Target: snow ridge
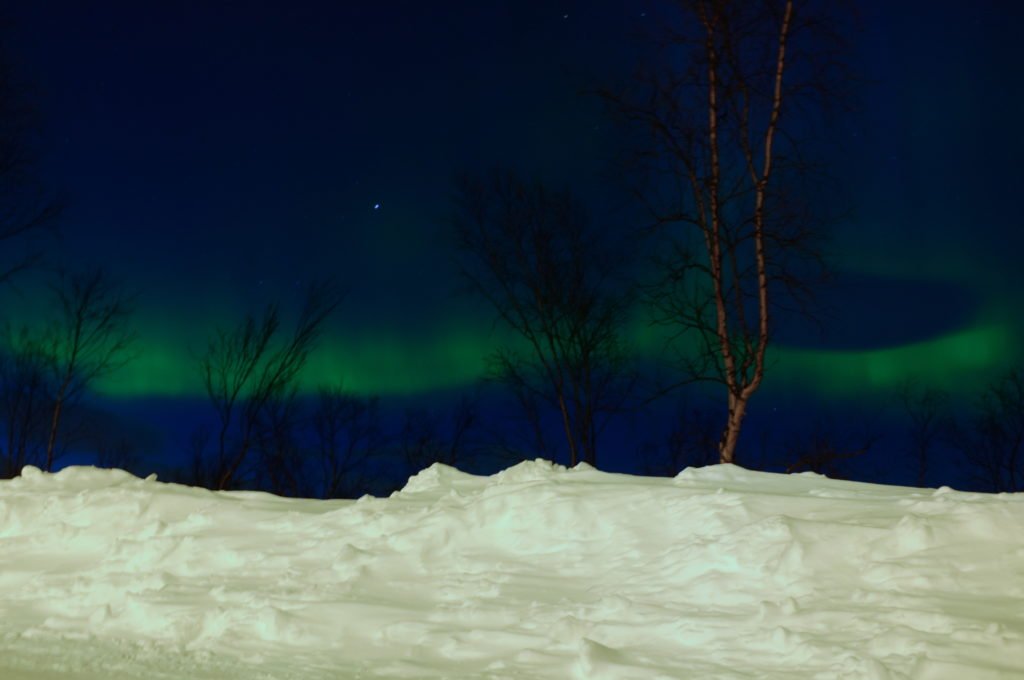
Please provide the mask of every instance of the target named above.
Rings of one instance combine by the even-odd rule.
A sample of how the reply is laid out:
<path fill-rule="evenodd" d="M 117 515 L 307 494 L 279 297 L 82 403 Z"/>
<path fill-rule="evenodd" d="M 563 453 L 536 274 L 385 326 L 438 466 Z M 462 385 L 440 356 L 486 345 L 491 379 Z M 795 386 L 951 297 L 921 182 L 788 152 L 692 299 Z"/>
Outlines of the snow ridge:
<path fill-rule="evenodd" d="M 986 679 L 1024 677 L 1024 497 L 845 483 L 813 475 L 771 475 L 726 465 L 686 470 L 672 480 L 619 475 L 536 460 L 482 478 L 439 464 L 420 472 L 390 498 L 328 501 L 285 499 L 259 493 L 217 493 L 135 477 L 122 471 L 75 467 L 50 475 L 29 467 L 16 479 L 0 482 L 0 677 L 7 679 L 250 678 L 766 678 Z"/>

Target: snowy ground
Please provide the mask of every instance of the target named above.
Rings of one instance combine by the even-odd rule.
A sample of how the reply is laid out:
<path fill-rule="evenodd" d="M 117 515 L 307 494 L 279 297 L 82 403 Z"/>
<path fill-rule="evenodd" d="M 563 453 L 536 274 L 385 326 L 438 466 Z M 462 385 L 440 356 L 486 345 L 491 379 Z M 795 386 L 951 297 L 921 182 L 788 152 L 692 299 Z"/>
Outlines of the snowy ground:
<path fill-rule="evenodd" d="M 586 468 L 568 470 L 539 461 L 521 464 L 492 477 L 474 477 L 440 465 L 427 469 L 391 498 L 325 502 L 283 499 L 259 493 L 217 493 L 134 478 L 126 473 L 77 467 L 48 476 L 30 467 L 17 479 L 0 483 L 0 676 L 3 680 L 345 678 L 533 678 L 866 679 L 981 680 L 1024 677 L 1024 494 L 995 496 L 839 482 L 812 475 L 774 476 L 725 465 L 686 471 L 674 480 L 606 474 Z"/>

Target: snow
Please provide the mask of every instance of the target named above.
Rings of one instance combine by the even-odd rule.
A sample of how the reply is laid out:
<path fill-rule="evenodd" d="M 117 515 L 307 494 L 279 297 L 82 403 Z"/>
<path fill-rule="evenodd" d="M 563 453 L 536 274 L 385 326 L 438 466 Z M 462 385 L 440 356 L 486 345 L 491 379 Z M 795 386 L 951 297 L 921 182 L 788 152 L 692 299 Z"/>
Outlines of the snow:
<path fill-rule="evenodd" d="M 686 470 L 673 480 L 609 474 L 584 466 L 569 469 L 539 460 L 522 463 L 490 477 L 473 476 L 439 464 L 425 469 L 392 497 L 339 501 L 296 500 L 249 492 L 216 493 L 132 476 L 122 471 L 74 467 L 50 475 L 30 467 L 14 480 L 0 482 L 0 678 L 7 680 L 345 678 L 841 679 L 983 680 L 1024 677 L 1024 494 L 989 495 L 841 482 L 810 474 L 777 476 L 725 465 Z"/>

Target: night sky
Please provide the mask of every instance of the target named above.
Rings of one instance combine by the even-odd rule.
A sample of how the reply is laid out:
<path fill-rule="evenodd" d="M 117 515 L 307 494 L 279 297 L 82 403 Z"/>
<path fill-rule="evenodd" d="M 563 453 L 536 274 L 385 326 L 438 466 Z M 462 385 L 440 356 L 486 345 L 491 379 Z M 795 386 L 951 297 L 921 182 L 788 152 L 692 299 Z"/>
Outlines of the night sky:
<path fill-rule="evenodd" d="M 138 359 L 101 385 L 105 396 L 129 409 L 147 399 L 201 397 L 195 354 L 216 325 L 231 325 L 269 300 L 291 298 L 314 277 L 333 276 L 350 292 L 307 372 L 305 386 L 339 380 L 356 392 L 426 400 L 472 384 L 482 375 L 486 353 L 502 339 L 489 310 L 460 293 L 449 238 L 454 174 L 501 164 L 572 185 L 596 212 L 612 219 L 631 220 L 608 170 L 623 141 L 590 89 L 622 82 L 637 66 L 638 38 L 658 15 L 642 2 L 69 2 L 20 2 L 8 9 L 7 49 L 35 92 L 44 117 L 44 177 L 70 197 L 55 259 L 87 266 L 103 264 L 140 293 Z M 1024 182 L 1024 69 L 1018 49 L 1023 10 L 1014 2 L 871 2 L 860 2 L 859 28 L 850 32 L 849 63 L 862 80 L 852 88 L 850 111 L 835 112 L 819 135 L 843 214 L 830 245 L 840 277 L 824 297 L 824 331 L 798 323 L 781 328 L 767 383 L 752 403 L 754 423 L 770 410 L 794 422 L 811 418 L 811 403 L 861 413 L 892 410 L 893 390 L 910 377 L 967 396 L 1021 361 L 1024 231 L 1018 197 Z M 629 333 L 641 354 L 657 344 L 639 314 Z M 39 310 L 30 293 L 5 303 L 27 319 Z"/>

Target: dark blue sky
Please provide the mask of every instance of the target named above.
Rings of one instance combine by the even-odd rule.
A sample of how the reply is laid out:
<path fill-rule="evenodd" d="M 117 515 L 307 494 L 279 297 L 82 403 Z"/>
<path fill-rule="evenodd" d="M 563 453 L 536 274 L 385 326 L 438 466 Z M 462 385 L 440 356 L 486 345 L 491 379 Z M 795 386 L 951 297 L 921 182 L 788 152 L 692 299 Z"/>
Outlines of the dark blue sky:
<path fill-rule="evenodd" d="M 308 380 L 341 378 L 358 391 L 409 396 L 468 385 L 480 375 L 483 357 L 495 341 L 487 310 L 455 294 L 456 282 L 446 235 L 455 172 L 503 164 L 573 185 L 600 216 L 620 206 L 605 175 L 621 141 L 588 88 L 618 83 L 635 68 L 640 35 L 657 19 L 657 5 L 640 2 L 82 2 L 39 0 L 10 7 L 9 51 L 36 91 L 45 119 L 45 177 L 70 195 L 58 260 L 109 266 L 140 291 L 140 359 L 104 386 L 110 397 L 197 396 L 192 354 L 216 324 L 231 324 L 247 309 L 288 294 L 315 276 L 333 275 L 351 291 Z M 853 90 L 852 111 L 836 114 L 821 132 L 827 159 L 849 217 L 837 225 L 832 248 L 842 276 L 825 301 L 830 310 L 823 335 L 799 324 L 781 329 L 775 372 L 765 392 L 799 409 L 808 395 L 867 408 L 889 399 L 895 386 L 910 377 L 968 393 L 1019 361 L 1022 334 L 1020 254 L 1024 233 L 1016 200 L 1024 175 L 1024 90 L 1018 31 L 1024 11 L 1015 3 L 901 2 L 859 2 L 861 28 L 850 33 L 849 63 L 862 80 Z"/>
<path fill-rule="evenodd" d="M 452 178 L 459 170 L 501 164 L 520 166 L 562 180 L 589 182 L 602 170 L 614 142 L 597 101 L 580 97 L 578 91 L 631 68 L 627 41 L 643 17 L 621 2 L 585 9 L 585 2 L 545 9 L 546 3 L 455 3 L 435 8 L 419 3 L 209 3 L 42 3 L 26 3 L 15 15 L 14 49 L 39 87 L 48 117 L 48 166 L 73 199 L 65 221 L 65 255 L 110 260 L 144 291 L 150 304 L 142 326 L 154 346 L 169 340 L 167 366 L 175 363 L 181 345 L 229 312 L 284 294 L 315 275 L 333 274 L 352 290 L 343 330 L 350 353 L 371 352 L 366 345 L 394 347 L 364 361 L 382 368 L 413 347 L 480 345 L 479 317 L 453 296 L 453 269 L 443 236 L 451 210 Z M 415 390 L 443 383 L 448 364 L 460 363 L 461 381 L 480 369 L 478 361 L 433 348 L 437 368 L 412 382 Z M 161 390 L 160 380 L 181 372 L 142 363 L 130 390 Z M 404 390 L 401 377 L 375 379 L 370 373 L 349 377 L 365 389 Z M 194 385 L 170 385 L 170 391 L 189 391 Z"/>

